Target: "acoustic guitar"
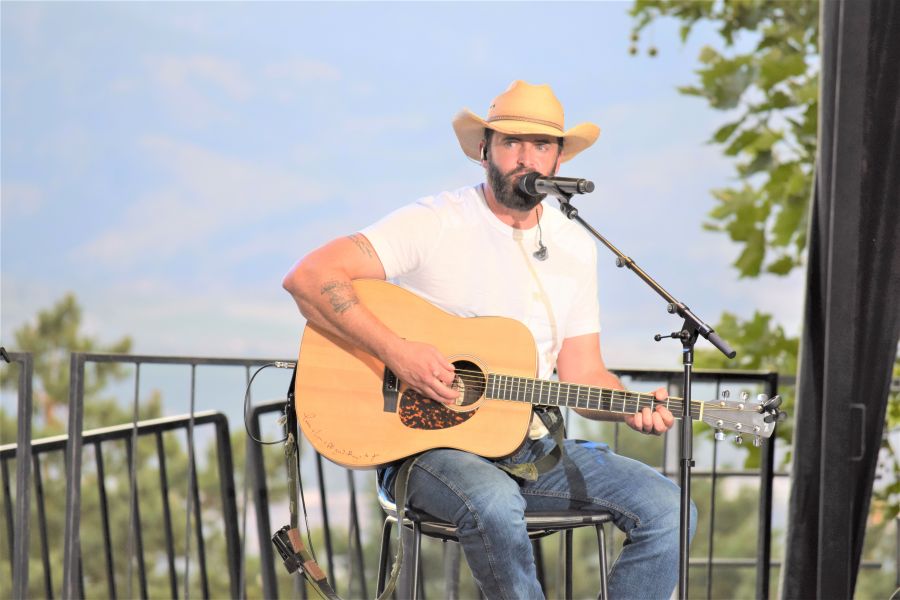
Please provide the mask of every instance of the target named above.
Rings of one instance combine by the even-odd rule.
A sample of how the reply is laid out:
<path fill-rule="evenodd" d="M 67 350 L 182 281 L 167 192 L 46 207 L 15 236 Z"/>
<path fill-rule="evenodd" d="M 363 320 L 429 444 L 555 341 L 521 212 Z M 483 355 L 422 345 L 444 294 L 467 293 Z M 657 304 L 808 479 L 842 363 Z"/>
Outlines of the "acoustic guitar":
<path fill-rule="evenodd" d="M 603 388 L 534 378 L 538 362 L 535 342 L 526 325 L 506 317 L 459 317 L 446 312 L 405 289 L 381 280 L 357 280 L 353 284 L 360 301 L 390 328 L 404 338 L 432 344 L 455 366 L 455 379 L 451 387 L 460 393 L 451 407 L 429 399 L 407 387 L 375 357 L 307 323 L 300 346 L 295 387 L 296 414 L 302 431 L 316 450 L 331 461 L 348 468 L 375 468 L 436 447 L 457 448 L 489 458 L 505 457 L 517 449 L 527 434 L 533 406 L 555 406 L 632 413 L 663 402 L 678 419 L 685 414 L 683 399 L 672 397 L 659 402 L 652 394 Z M 779 414 L 777 397 L 770 401 L 763 396 L 761 403 L 726 401 L 706 402 L 692 401 L 691 416 L 721 431 L 732 431 L 769 438 Z"/>

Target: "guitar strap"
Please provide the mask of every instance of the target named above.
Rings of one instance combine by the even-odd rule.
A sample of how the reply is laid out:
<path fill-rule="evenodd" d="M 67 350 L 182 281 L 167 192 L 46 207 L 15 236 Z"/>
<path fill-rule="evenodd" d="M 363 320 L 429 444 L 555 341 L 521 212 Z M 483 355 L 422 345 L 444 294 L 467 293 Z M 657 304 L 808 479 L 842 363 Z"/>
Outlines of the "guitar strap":
<path fill-rule="evenodd" d="M 551 470 L 565 454 L 564 444 L 565 430 L 563 419 L 558 407 L 547 408 L 539 407 L 534 409 L 534 411 L 547 428 L 555 443 L 553 450 L 539 459 L 531 463 L 515 464 L 508 464 L 496 463 L 497 466 L 515 477 L 529 481 L 536 481 L 538 476 Z"/>
<path fill-rule="evenodd" d="M 294 560 L 284 562 L 290 572 L 299 568 L 307 581 L 327 600 L 341 600 L 327 579 L 325 572 L 319 565 L 312 554 L 303 544 L 299 527 L 299 517 L 297 499 L 302 497 L 302 488 L 300 484 L 298 447 L 295 435 L 298 430 L 297 425 L 294 395 L 296 376 L 296 367 L 295 365 L 287 395 L 287 403 L 285 407 L 285 428 L 286 434 L 284 448 L 289 484 L 290 527 L 287 532 L 291 548 L 295 555 Z M 305 501 L 303 507 L 305 516 Z"/>
<path fill-rule="evenodd" d="M 297 431 L 295 396 L 296 367 L 295 365 L 287 395 L 287 403 L 285 409 L 285 429 L 286 433 L 284 449 L 289 482 L 289 497 L 290 527 L 285 527 L 291 548 L 297 560 L 284 562 L 291 573 L 299 567 L 304 577 L 316 591 L 329 600 L 342 600 L 328 581 L 327 576 L 312 554 L 302 542 L 299 526 L 299 515 L 297 499 L 303 497 L 302 486 L 300 485 L 298 447 L 295 435 Z M 385 586 L 384 590 L 377 600 L 385 600 L 392 595 L 398 579 L 403 555 L 403 520 L 405 513 L 405 502 L 410 472 L 418 456 L 406 460 L 401 466 L 395 480 L 395 501 L 399 532 L 397 550 L 390 577 Z M 303 507 L 305 515 L 305 501 Z"/>

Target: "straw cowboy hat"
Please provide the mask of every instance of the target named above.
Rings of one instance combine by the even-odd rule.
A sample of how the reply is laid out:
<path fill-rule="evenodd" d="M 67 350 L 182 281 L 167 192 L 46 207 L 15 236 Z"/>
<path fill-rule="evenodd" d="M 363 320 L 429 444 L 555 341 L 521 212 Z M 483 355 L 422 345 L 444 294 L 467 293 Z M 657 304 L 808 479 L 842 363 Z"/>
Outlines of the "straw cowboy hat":
<path fill-rule="evenodd" d="M 526 82 L 518 80 L 513 82 L 505 92 L 495 98 L 488 110 L 487 118 L 483 119 L 465 108 L 453 118 L 453 126 L 462 149 L 468 157 L 480 162 L 479 146 L 484 137 L 484 130 L 488 128 L 506 134 L 544 134 L 565 139 L 561 159 L 565 162 L 592 145 L 599 136 L 600 128 L 592 123 L 582 123 L 568 130 L 564 130 L 564 113 L 562 105 L 548 85 L 532 85 Z"/>

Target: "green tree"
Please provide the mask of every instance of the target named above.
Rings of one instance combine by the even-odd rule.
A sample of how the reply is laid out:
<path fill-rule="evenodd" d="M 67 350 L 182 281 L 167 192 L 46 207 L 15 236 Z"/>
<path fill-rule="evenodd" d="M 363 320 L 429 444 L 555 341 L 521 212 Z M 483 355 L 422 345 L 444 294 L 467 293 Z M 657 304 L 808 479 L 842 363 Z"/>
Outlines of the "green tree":
<path fill-rule="evenodd" d="M 719 145 L 725 155 L 734 158 L 736 185 L 711 191 L 715 202 L 704 228 L 725 233 L 742 249 L 734 265 L 740 277 L 757 277 L 764 273 L 785 275 L 803 263 L 815 160 L 818 110 L 819 63 L 818 56 L 818 0 L 754 0 L 674 2 L 663 0 L 635 0 L 631 10 L 634 21 L 632 37 L 636 49 L 642 32 L 662 16 L 678 19 L 683 42 L 700 22 L 715 27 L 721 40 L 720 48 L 704 45 L 698 57 L 697 81 L 679 88 L 682 93 L 704 98 L 711 108 L 728 113 L 730 121 L 712 133 L 709 143 Z M 738 352 L 738 361 L 728 361 L 715 350 L 700 349 L 696 354 L 696 366 L 706 368 L 772 369 L 786 375 L 796 374 L 798 337 L 790 336 L 767 314 L 756 312 L 749 320 L 724 312 L 715 328 Z M 779 438 L 790 444 L 794 394 L 792 386 L 780 386 L 789 421 L 777 429 Z M 748 449 L 747 466 L 758 464 L 759 452 Z"/>
<path fill-rule="evenodd" d="M 639 44 L 640 33 L 659 17 L 668 16 L 681 20 L 681 39 L 686 40 L 695 26 L 704 20 L 717 26 L 724 48 L 703 47 L 700 53 L 697 83 L 679 88 L 682 93 L 704 98 L 711 108 L 727 112 L 732 119 L 713 133 L 710 142 L 722 146 L 725 156 L 734 157 L 738 185 L 712 191 L 717 203 L 709 215 L 708 229 L 726 232 L 743 249 L 734 264 L 742 277 L 753 277 L 763 272 L 784 275 L 803 263 L 809 206 L 815 160 L 818 108 L 819 63 L 818 46 L 818 0 L 753 0 L 672 2 L 665 0 L 636 0 L 631 11 L 635 21 L 632 39 Z"/>
<path fill-rule="evenodd" d="M 637 54 L 642 32 L 663 16 L 678 19 L 683 42 L 700 23 L 716 28 L 721 42 L 717 48 L 707 45 L 700 50 L 696 83 L 678 88 L 682 93 L 704 98 L 710 107 L 727 113 L 729 121 L 711 134 L 710 143 L 720 146 L 725 155 L 734 158 L 736 185 L 711 191 L 715 201 L 704 228 L 725 233 L 742 249 L 734 265 L 741 277 L 756 277 L 764 273 L 784 275 L 803 265 L 816 153 L 819 85 L 819 2 L 815 0 L 701 0 L 695 1 L 635 0 L 631 10 L 634 21 L 632 54 Z M 784 374 L 796 374 L 798 342 L 774 322 L 771 315 L 756 313 L 748 320 L 725 312 L 715 329 L 732 343 L 741 358 L 731 363 L 714 351 L 698 350 L 696 364 L 703 367 L 772 369 Z M 882 456 L 887 456 L 889 483 L 874 493 L 866 551 L 879 545 L 871 542 L 893 518 L 895 528 L 900 500 L 900 465 L 886 437 Z M 892 591 L 886 577 L 872 585 L 861 575 L 857 592 L 886 597 Z M 900 420 L 900 395 L 893 393 L 889 400 L 886 431 L 897 427 Z M 781 386 L 788 414 L 792 414 L 794 388 Z M 790 444 L 790 421 L 778 429 L 778 436 Z M 748 449 L 748 466 L 758 462 L 758 453 Z"/>
<path fill-rule="evenodd" d="M 34 403 L 33 440 L 66 432 L 70 352 L 128 353 L 132 346 L 131 338 L 125 337 L 109 345 L 82 333 L 82 310 L 73 294 L 68 294 L 48 309 L 40 310 L 35 319 L 14 331 L 15 351 L 32 352 L 34 364 Z M 163 515 L 155 440 L 149 436 L 138 440 L 135 463 L 145 561 L 148 571 L 148 590 L 151 597 L 170 597 L 163 527 L 158 527 Z M 132 580 L 128 580 L 130 464 L 124 443 L 102 445 L 116 589 L 119 596 L 139 594 L 136 562 L 132 567 Z M 96 445 L 83 447 L 82 475 L 81 548 L 86 597 L 104 597 L 108 595 L 103 531 L 100 519 L 99 479 L 96 464 Z M 84 373 L 84 429 L 132 422 L 132 411 L 115 398 L 107 395 L 109 385 L 129 375 L 128 368 L 116 363 L 89 363 Z M 61 453 L 42 455 L 41 467 L 54 595 L 61 593 L 66 477 Z M 207 453 L 198 452 L 198 480 L 207 553 L 212 564 L 224 564 L 224 538 L 215 459 L 211 446 Z M 174 433 L 164 435 L 163 447 L 170 481 L 174 482 L 169 491 L 177 569 L 183 569 L 185 550 L 185 506 L 188 458 L 183 439 Z M 29 595 L 36 598 L 44 595 L 36 494 L 32 492 Z M 152 391 L 140 399 L 138 418 L 142 420 L 163 416 L 160 392 Z M 215 597 L 228 597 L 228 574 L 224 569 L 210 568 L 210 593 Z M 16 416 L 0 408 L 0 430 L 3 440 L 15 441 Z M 6 389 L 16 389 L 19 380 L 16 367 L 0 368 L 0 384 Z M 243 431 L 233 435 L 237 473 L 243 474 Z M 197 570 L 197 541 L 192 544 L 191 596 L 200 594 Z M 12 578 L 0 576 L 0 599 L 12 596 Z M 6 543 L 1 545 L 2 565 L 9 565 Z M 0 539 L 7 539 L 6 520 L 0 520 Z M 183 572 L 178 575 L 183 587 Z"/>
<path fill-rule="evenodd" d="M 102 344 L 94 338 L 80 333 L 82 322 L 82 310 L 72 293 L 66 295 L 50 308 L 39 311 L 34 322 L 25 324 L 14 333 L 15 345 L 12 349 L 33 354 L 34 381 L 33 397 L 34 411 L 34 438 L 65 432 L 68 401 L 70 352 L 94 352 L 127 353 L 131 350 L 132 340 L 126 336 L 111 344 Z M 85 404 L 85 424 L 96 427 L 115 423 L 109 419 L 115 415 L 108 411 L 108 402 L 103 402 L 101 407 L 96 401 L 97 396 L 111 381 L 124 377 L 122 366 L 112 363 L 95 363 L 85 376 L 84 386 L 85 398 L 93 398 L 93 402 Z M 1 369 L 0 374 L 0 386 L 5 389 L 17 389 L 18 375 L 14 369 Z M 2 439 L 9 439 L 6 432 L 11 431 L 4 428 Z"/>

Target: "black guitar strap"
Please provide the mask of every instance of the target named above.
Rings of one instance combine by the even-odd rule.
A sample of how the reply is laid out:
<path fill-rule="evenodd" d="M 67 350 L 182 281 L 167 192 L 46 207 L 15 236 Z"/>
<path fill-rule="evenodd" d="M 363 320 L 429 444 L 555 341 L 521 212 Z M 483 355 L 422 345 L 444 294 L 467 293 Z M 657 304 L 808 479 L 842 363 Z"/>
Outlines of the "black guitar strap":
<path fill-rule="evenodd" d="M 284 560 L 284 563 L 290 574 L 300 569 L 303 576 L 317 592 L 329 600 L 342 600 L 328 580 L 324 571 L 317 562 L 311 551 L 303 544 L 299 524 L 298 498 L 303 499 L 303 493 L 299 472 L 298 444 L 295 436 L 298 432 L 295 399 L 296 366 L 295 365 L 287 395 L 287 402 L 285 408 L 285 442 L 284 449 L 289 482 L 289 496 L 290 526 L 284 527 L 275 534 L 272 541 Z M 417 457 L 413 457 L 405 461 L 398 472 L 395 485 L 396 506 L 398 522 L 398 540 L 397 551 L 390 577 L 383 592 L 376 600 L 385 600 L 392 595 L 398 579 L 403 552 L 403 544 L 402 525 L 405 512 L 405 500 L 410 471 Z M 305 501 L 302 501 L 304 517 L 306 517 Z"/>
<path fill-rule="evenodd" d="M 538 407 L 533 410 L 548 429 L 550 436 L 555 440 L 555 446 L 552 451 L 532 463 L 514 464 L 508 464 L 496 463 L 498 467 L 509 473 L 515 477 L 529 481 L 536 481 L 538 476 L 551 470 L 561 459 L 565 455 L 564 442 L 565 432 L 564 421 L 558 407 Z"/>

